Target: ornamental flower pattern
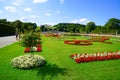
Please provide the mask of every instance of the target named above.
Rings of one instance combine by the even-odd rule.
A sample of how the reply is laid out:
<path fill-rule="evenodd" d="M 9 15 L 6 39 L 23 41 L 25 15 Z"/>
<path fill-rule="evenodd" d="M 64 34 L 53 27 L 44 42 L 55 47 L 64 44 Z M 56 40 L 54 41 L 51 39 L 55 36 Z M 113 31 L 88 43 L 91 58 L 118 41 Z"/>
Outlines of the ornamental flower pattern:
<path fill-rule="evenodd" d="M 65 44 L 78 45 L 92 45 L 92 42 L 91 42 L 87 40 L 65 40 L 64 42 Z"/>
<path fill-rule="evenodd" d="M 106 52 L 100 53 L 86 54 L 71 54 L 70 57 L 75 60 L 76 63 L 91 62 L 94 61 L 102 61 L 116 59 L 120 59 L 120 51 L 115 51 L 117 52 Z"/>

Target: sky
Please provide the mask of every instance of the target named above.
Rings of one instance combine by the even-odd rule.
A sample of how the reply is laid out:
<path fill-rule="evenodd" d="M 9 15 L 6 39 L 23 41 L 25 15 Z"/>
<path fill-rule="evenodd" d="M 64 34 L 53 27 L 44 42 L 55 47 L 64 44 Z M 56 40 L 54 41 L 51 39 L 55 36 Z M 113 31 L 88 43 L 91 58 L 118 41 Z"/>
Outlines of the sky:
<path fill-rule="evenodd" d="M 0 0 L 0 19 L 6 19 L 9 21 L 21 20 L 23 22 L 31 22 L 35 23 L 39 26 L 40 25 L 46 24 L 53 25 L 60 23 L 76 23 L 85 24 L 85 25 L 89 22 L 95 22 L 96 25 L 103 25 L 111 18 L 115 18 L 120 19 L 120 0 Z"/>

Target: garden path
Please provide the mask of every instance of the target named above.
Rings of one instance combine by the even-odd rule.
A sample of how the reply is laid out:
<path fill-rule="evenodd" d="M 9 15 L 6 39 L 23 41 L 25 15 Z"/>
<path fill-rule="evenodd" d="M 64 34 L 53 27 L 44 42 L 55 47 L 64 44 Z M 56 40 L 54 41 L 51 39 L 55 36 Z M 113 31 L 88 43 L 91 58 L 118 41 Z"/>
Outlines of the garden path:
<path fill-rule="evenodd" d="M 0 48 L 4 47 L 13 43 L 17 41 L 16 40 L 15 36 L 8 36 L 4 37 L 0 37 Z"/>

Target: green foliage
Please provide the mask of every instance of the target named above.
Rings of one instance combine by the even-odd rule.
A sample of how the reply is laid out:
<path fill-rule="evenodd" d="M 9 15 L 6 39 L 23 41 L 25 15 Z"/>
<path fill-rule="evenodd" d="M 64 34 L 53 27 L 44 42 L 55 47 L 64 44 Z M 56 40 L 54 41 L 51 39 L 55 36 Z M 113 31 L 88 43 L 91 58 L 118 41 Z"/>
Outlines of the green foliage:
<path fill-rule="evenodd" d="M 84 29 L 85 25 L 80 24 L 68 23 L 59 23 L 59 24 L 52 26 L 55 27 L 56 30 L 64 32 L 74 32 L 75 33 L 76 32 L 80 32 L 80 28 L 81 30 Z"/>
<path fill-rule="evenodd" d="M 32 32 L 30 32 L 23 34 L 21 42 L 22 46 L 27 47 L 32 47 L 36 46 L 36 45 L 41 43 L 40 33 L 31 31 Z"/>
<path fill-rule="evenodd" d="M 36 52 L 32 54 L 39 54 L 46 58 L 47 62 L 47 64 L 41 68 L 28 70 L 24 70 L 12 68 L 11 64 L 10 66 L 10 61 L 15 57 L 25 54 L 23 51 L 24 49 L 24 47 L 20 47 L 18 42 L 11 45 L 7 46 L 3 48 L 0 48 L 0 80 L 120 80 L 120 59 L 116 60 L 100 61 L 85 63 L 76 64 L 73 59 L 70 58 L 70 54 L 78 53 L 82 54 L 83 53 L 87 53 L 106 52 L 111 52 L 115 51 L 120 50 L 120 42 L 114 41 L 113 40 L 113 44 L 108 44 L 96 42 L 92 43 L 94 44 L 90 46 L 82 46 L 68 45 L 64 44 L 62 40 L 54 40 L 50 38 L 42 37 L 43 41 L 44 39 L 43 45 L 42 43 L 43 52 L 40 53 Z M 81 39 L 86 38 L 81 36 L 75 38 Z"/>
<path fill-rule="evenodd" d="M 19 20 L 17 20 L 13 22 L 14 27 L 16 28 L 16 32 L 21 33 L 23 33 L 27 31 L 35 31 L 35 30 L 37 27 L 36 23 L 27 22 L 29 23 L 26 22 L 24 23 Z"/>
<path fill-rule="evenodd" d="M 86 26 L 86 30 L 88 34 L 89 33 L 96 28 L 96 26 L 94 22 L 88 22 Z"/>
<path fill-rule="evenodd" d="M 35 31 L 35 30 L 37 27 L 36 23 L 30 23 L 32 22 L 27 23 L 27 22 L 24 23 L 19 20 L 15 20 L 14 22 L 7 21 L 7 19 L 0 19 L 0 36 L 5 36 L 14 35 L 16 33 L 23 33 L 27 31 Z"/>
<path fill-rule="evenodd" d="M 15 33 L 15 28 L 5 19 L 0 19 L 0 36 L 5 36 L 14 35 Z"/>
<path fill-rule="evenodd" d="M 105 25 L 106 28 L 109 29 L 120 29 L 120 19 L 112 18 L 111 17 Z"/>

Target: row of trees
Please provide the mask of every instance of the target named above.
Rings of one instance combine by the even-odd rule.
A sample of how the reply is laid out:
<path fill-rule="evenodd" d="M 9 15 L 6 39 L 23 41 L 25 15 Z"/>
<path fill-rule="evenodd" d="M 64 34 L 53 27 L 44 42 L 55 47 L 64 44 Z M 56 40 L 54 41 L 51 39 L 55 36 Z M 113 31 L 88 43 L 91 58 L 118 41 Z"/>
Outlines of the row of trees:
<path fill-rule="evenodd" d="M 5 19 L 0 19 L 0 36 L 5 36 L 14 35 L 15 33 L 15 26 L 14 28 L 11 24 L 11 22 L 10 22 Z"/>
<path fill-rule="evenodd" d="M 5 36 L 14 35 L 16 33 L 24 33 L 25 31 L 29 31 L 33 30 L 34 31 L 37 27 L 36 23 L 26 22 L 22 22 L 19 20 L 18 20 L 11 22 L 6 20 L 8 19 L 0 19 L 0 36 Z"/>
<path fill-rule="evenodd" d="M 77 32 L 82 33 L 100 33 L 98 34 L 102 33 L 106 33 L 105 34 L 109 33 L 114 34 L 118 34 L 119 33 L 120 35 L 120 19 L 112 18 L 110 18 L 105 24 L 104 26 L 94 24 L 96 23 L 94 22 L 88 22 L 87 25 L 78 24 L 72 23 L 60 23 L 56 25 L 55 25 L 52 27 L 46 27 L 42 25 L 41 27 L 41 31 L 55 30 L 58 31 L 66 32 L 70 32 L 77 33 L 75 32 L 79 33 Z"/>
<path fill-rule="evenodd" d="M 57 31 L 68 32 L 79 33 L 77 32 L 82 33 L 106 33 L 104 34 L 108 33 L 115 34 L 120 34 L 120 19 L 112 18 L 110 18 L 105 24 L 104 26 L 97 25 L 93 22 L 86 23 L 88 24 L 86 25 L 71 23 L 60 23 L 51 27 L 50 25 L 42 25 L 40 28 L 40 29 L 37 27 L 36 23 L 26 22 L 22 22 L 19 20 L 14 21 L 12 22 L 8 21 L 5 19 L 0 19 L 0 36 L 4 36 L 13 35 L 16 33 L 23 33 L 27 31 L 31 31 L 32 29 L 32 31 L 39 30 L 41 29 L 41 31 L 52 31 L 50 30 Z"/>

